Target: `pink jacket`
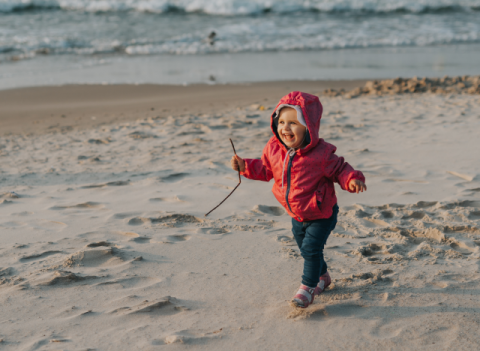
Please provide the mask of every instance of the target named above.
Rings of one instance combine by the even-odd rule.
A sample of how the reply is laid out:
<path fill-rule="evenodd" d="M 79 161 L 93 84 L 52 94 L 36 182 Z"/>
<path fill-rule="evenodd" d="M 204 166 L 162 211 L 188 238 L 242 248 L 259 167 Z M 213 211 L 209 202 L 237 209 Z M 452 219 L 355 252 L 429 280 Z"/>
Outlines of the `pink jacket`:
<path fill-rule="evenodd" d="M 335 155 L 336 147 L 319 138 L 320 121 L 323 109 L 318 97 L 310 94 L 299 92 L 292 92 L 281 99 L 275 110 L 282 104 L 297 105 L 301 107 L 309 133 L 311 142 L 305 147 L 297 150 L 288 150 L 279 137 L 273 120 L 275 112 L 271 115 L 271 126 L 274 135 L 265 146 L 261 159 L 245 159 L 245 171 L 241 173 L 245 178 L 269 182 L 274 177 L 273 193 L 276 198 L 293 218 L 301 222 L 325 218 L 329 218 L 332 214 L 332 209 L 337 201 L 333 182 L 337 182 L 343 189 L 348 191 L 348 185 L 351 180 L 356 179 L 366 182 L 362 172 L 354 170 L 343 158 Z"/>

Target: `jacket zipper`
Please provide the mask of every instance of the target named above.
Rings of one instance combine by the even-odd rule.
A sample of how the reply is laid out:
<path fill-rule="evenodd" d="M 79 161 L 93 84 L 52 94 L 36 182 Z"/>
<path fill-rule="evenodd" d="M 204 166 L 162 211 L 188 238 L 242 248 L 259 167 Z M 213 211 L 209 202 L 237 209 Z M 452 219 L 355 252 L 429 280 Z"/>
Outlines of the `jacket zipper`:
<path fill-rule="evenodd" d="M 293 161 L 295 154 L 291 155 L 289 161 L 287 168 L 287 188 L 285 197 L 286 201 L 286 202 L 291 213 L 293 213 L 296 217 L 296 214 L 292 211 L 288 198 L 290 190 L 291 176 L 291 169 Z"/>

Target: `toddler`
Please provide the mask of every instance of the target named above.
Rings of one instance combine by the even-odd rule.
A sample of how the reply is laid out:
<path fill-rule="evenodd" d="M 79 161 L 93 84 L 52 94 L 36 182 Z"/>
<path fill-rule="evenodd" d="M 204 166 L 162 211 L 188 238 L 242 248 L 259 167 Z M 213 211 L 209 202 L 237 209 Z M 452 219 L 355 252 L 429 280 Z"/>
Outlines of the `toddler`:
<path fill-rule="evenodd" d="M 333 181 L 338 183 L 345 190 L 358 193 L 366 190 L 365 179 L 362 173 L 353 169 L 343 158 L 335 155 L 336 147 L 319 138 L 320 121 L 322 114 L 322 105 L 317 97 L 303 92 L 292 92 L 280 100 L 271 117 L 271 125 L 273 136 L 266 145 L 261 159 L 243 159 L 236 155 L 231 158 L 231 166 L 247 178 L 269 182 L 274 177 L 273 194 L 292 218 L 292 231 L 304 260 L 304 266 L 301 286 L 291 302 L 297 307 L 306 308 L 313 302 L 315 295 L 319 295 L 331 282 L 323 254 L 323 249 L 329 235 L 337 223 L 338 208 Z"/>

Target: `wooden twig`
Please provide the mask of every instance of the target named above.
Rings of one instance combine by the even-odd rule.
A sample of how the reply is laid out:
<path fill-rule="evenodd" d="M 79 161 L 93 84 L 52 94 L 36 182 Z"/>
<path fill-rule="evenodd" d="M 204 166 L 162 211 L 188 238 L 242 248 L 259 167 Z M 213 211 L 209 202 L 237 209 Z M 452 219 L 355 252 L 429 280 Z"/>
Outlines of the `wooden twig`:
<path fill-rule="evenodd" d="M 240 167 L 239 166 L 238 173 L 239 178 L 239 182 L 236 186 L 224 200 L 214 208 L 212 210 L 205 214 L 205 218 L 207 216 L 216 209 L 228 199 L 239 186 L 241 183 Z M 229 139 L 230 141 L 235 155 L 237 155 L 236 152 L 233 142 L 231 139 Z"/>

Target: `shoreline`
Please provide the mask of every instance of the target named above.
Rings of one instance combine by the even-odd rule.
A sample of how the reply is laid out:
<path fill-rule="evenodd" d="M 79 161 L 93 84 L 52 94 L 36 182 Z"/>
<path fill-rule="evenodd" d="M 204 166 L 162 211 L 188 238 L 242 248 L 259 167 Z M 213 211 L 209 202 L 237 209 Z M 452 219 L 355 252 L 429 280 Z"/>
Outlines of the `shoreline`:
<path fill-rule="evenodd" d="M 457 44 L 420 47 L 396 47 L 350 48 L 330 50 L 226 53 L 195 55 L 140 55 L 136 56 L 115 54 L 89 55 L 45 55 L 14 62 L 0 62 L 0 90 L 23 87 L 44 86 L 56 86 L 68 84 L 167 84 L 178 85 L 203 83 L 234 84 L 256 82 L 307 80 L 322 80 L 383 79 L 399 77 L 427 76 L 431 78 L 447 76 L 479 75 L 480 44 Z"/>
<path fill-rule="evenodd" d="M 298 90 L 316 94 L 326 89 L 341 89 L 350 90 L 364 85 L 367 80 L 326 80 L 322 81 L 289 81 L 234 84 L 194 84 L 185 86 L 144 84 L 140 85 L 129 84 L 107 85 L 74 85 L 21 88 L 0 91 L 0 122 L 2 126 L 0 135 L 19 134 L 39 134 L 55 130 L 62 131 L 91 128 L 103 125 L 132 121 L 141 118 L 164 118 L 170 116 L 221 112 L 225 110 L 256 104 L 264 105 L 268 107 L 277 103 L 280 98 L 291 91 Z"/>
<path fill-rule="evenodd" d="M 1 135 L 22 134 L 39 134 L 47 132 L 65 132 L 77 129 L 94 128 L 99 126 L 141 119 L 158 119 L 174 116 L 216 114 L 248 107 L 252 110 L 268 110 L 275 106 L 279 98 L 293 91 L 303 91 L 323 98 L 341 96 L 351 99 L 364 95 L 371 96 L 387 96 L 424 93 L 444 94 L 480 94 L 480 76 L 463 76 L 436 78 L 399 78 L 383 80 L 354 80 L 280 81 L 228 84 L 159 85 L 155 84 L 81 85 L 71 85 L 19 88 L 0 91 L 0 102 L 2 107 L 0 111 Z"/>

